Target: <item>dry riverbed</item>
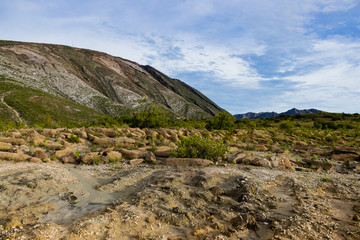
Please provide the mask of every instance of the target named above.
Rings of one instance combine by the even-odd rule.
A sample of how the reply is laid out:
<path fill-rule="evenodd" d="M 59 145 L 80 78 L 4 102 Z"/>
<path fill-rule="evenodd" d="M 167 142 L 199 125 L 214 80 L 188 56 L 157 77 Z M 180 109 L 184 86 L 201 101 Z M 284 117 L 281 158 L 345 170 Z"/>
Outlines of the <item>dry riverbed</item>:
<path fill-rule="evenodd" d="M 358 174 L 342 174 L 334 172 L 302 172 L 251 166 L 236 165 L 203 167 L 176 167 L 144 164 L 133 166 L 123 163 L 96 166 L 76 165 L 56 163 L 22 163 L 0 162 L 0 239 L 7 239 L 360 239 L 360 218 L 360 183 Z"/>

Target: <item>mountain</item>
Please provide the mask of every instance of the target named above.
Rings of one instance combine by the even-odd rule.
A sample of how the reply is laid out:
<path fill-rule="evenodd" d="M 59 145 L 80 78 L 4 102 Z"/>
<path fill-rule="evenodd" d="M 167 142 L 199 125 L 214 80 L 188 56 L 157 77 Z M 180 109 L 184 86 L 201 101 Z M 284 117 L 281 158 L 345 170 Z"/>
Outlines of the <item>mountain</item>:
<path fill-rule="evenodd" d="M 69 103 L 64 105 L 69 108 L 81 106 L 90 109 L 100 115 L 120 116 L 124 114 L 129 114 L 138 109 L 142 109 L 151 104 L 160 105 L 164 107 L 166 111 L 171 112 L 180 117 L 197 118 L 205 118 L 218 114 L 222 109 L 201 93 L 178 79 L 171 78 L 150 66 L 143 66 L 129 60 L 109 55 L 105 53 L 60 45 L 31 43 L 7 41 L 0 41 L 0 93 L 5 82 L 15 87 L 7 91 L 2 91 L 3 98 L 9 99 L 20 89 L 33 89 L 30 91 L 40 91 L 47 95 L 46 99 L 56 98 Z M 28 97 L 23 100 L 29 102 Z M 58 108 L 63 107 L 59 104 Z"/>
<path fill-rule="evenodd" d="M 294 108 L 284 112 L 280 113 L 272 112 L 264 112 L 256 113 L 250 112 L 243 114 L 239 114 L 233 115 L 238 119 L 252 119 L 269 118 L 278 116 L 283 115 L 296 115 L 313 113 L 317 113 L 322 112 L 321 110 L 313 109 L 309 109 L 299 110 L 295 108 Z"/>

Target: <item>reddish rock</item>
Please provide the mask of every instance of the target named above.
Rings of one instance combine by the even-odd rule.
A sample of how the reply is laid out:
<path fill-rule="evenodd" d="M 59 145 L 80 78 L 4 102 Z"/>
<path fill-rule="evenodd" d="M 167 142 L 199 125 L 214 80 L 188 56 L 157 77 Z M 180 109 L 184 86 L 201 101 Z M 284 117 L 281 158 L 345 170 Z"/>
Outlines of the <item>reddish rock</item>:
<path fill-rule="evenodd" d="M 33 157 L 29 159 L 29 162 L 34 163 L 42 163 L 43 162 L 42 159 L 35 157 Z"/>

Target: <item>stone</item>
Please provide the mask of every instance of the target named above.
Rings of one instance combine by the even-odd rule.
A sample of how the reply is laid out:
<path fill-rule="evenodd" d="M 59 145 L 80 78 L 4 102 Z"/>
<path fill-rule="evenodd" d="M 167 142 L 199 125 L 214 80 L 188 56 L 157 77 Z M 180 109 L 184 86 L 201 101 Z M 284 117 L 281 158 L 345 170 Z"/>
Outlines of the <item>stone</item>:
<path fill-rule="evenodd" d="M 145 156 L 146 152 L 147 151 L 135 150 L 128 150 L 123 148 L 121 149 L 120 150 L 120 151 L 123 155 L 125 159 L 131 160 L 132 159 L 143 158 Z"/>
<path fill-rule="evenodd" d="M 229 152 L 230 153 L 235 153 L 239 151 L 239 148 L 235 147 L 230 147 Z"/>
<path fill-rule="evenodd" d="M 64 163 L 76 163 L 76 159 L 72 156 L 68 156 L 66 157 L 61 161 Z"/>
<path fill-rule="evenodd" d="M 63 145 L 59 143 L 50 141 L 46 141 L 44 144 L 44 146 L 46 149 L 53 150 L 59 150 L 63 148 Z"/>
<path fill-rule="evenodd" d="M 230 220 L 230 224 L 237 230 L 245 230 L 246 228 L 249 229 L 256 230 L 258 227 L 258 225 L 255 217 L 247 213 L 243 216 L 239 215 L 240 216 L 235 217 Z"/>
<path fill-rule="evenodd" d="M 360 160 L 360 156 L 355 153 L 342 153 L 340 154 L 333 154 L 331 157 L 331 159 L 338 161 L 358 161 Z"/>
<path fill-rule="evenodd" d="M 106 137 L 98 138 L 100 137 L 95 137 L 95 140 L 94 138 L 93 143 L 98 145 L 102 147 L 111 147 L 115 145 L 115 140 L 112 138 Z"/>
<path fill-rule="evenodd" d="M 271 162 L 265 158 L 255 158 L 251 163 L 252 165 L 257 166 L 267 167 L 271 167 Z"/>
<path fill-rule="evenodd" d="M 1 152 L 0 153 L 0 159 L 14 161 L 26 161 L 26 160 L 31 158 L 32 157 L 21 152 L 17 153 Z"/>
<path fill-rule="evenodd" d="M 29 162 L 34 163 L 42 163 L 43 162 L 42 159 L 35 157 L 31 157 L 29 160 Z"/>
<path fill-rule="evenodd" d="M 3 142 L 0 142 L 0 151 L 8 151 L 12 148 L 12 144 Z"/>
<path fill-rule="evenodd" d="M 61 159 L 69 156 L 76 157 L 74 153 L 74 150 L 68 147 L 66 148 L 65 149 L 56 151 L 53 156 L 54 156 L 59 159 Z"/>
<path fill-rule="evenodd" d="M 45 141 L 45 137 L 36 133 L 32 138 L 32 141 L 36 147 L 37 146 L 42 145 Z"/>
<path fill-rule="evenodd" d="M 147 162 L 156 162 L 156 158 L 153 152 L 146 152 L 144 156 L 144 160 Z"/>
<path fill-rule="evenodd" d="M 126 137 L 118 137 L 120 138 L 116 138 L 116 142 L 118 143 L 127 144 L 135 144 L 136 141 L 134 139 Z"/>
<path fill-rule="evenodd" d="M 57 130 L 55 129 L 43 129 L 42 134 L 43 136 L 47 137 L 51 137 L 51 138 L 55 137 L 55 136 L 57 132 Z"/>
<path fill-rule="evenodd" d="M 170 157 L 172 148 L 171 148 L 167 146 L 160 146 L 158 147 L 157 147 L 154 153 L 155 156 L 158 157 Z"/>
<path fill-rule="evenodd" d="M 207 166 L 215 164 L 212 162 L 214 161 L 206 160 L 208 159 L 190 158 L 168 158 L 164 160 L 164 165 L 175 166 Z"/>
<path fill-rule="evenodd" d="M 81 137 L 82 138 L 87 138 L 87 134 L 86 131 L 77 129 L 74 129 L 73 132 L 74 134 Z"/>
<path fill-rule="evenodd" d="M 18 138 L 0 138 L 0 142 L 9 143 L 15 145 L 22 145 L 26 144 L 25 140 L 21 138 L 20 139 Z"/>
<path fill-rule="evenodd" d="M 256 150 L 254 151 L 266 151 L 269 149 L 264 145 L 256 145 L 254 149 Z"/>
<path fill-rule="evenodd" d="M 118 135 L 117 131 L 113 129 L 101 128 L 97 128 L 96 131 L 98 133 L 104 134 L 106 136 L 112 138 L 116 137 Z"/>
<path fill-rule="evenodd" d="M 91 153 L 87 153 L 81 160 L 82 162 L 86 164 L 90 164 L 97 160 L 100 161 L 101 159 L 101 153 L 99 152 L 89 152 Z"/>
<path fill-rule="evenodd" d="M 230 162 L 236 163 L 241 162 L 242 159 L 246 157 L 246 154 L 242 153 L 236 153 L 234 154 L 228 154 L 226 158 L 227 161 Z"/>
<path fill-rule="evenodd" d="M 106 151 L 101 153 L 101 159 L 102 161 L 107 163 L 108 162 L 116 162 L 122 160 L 122 154 L 120 152 L 116 151 L 112 151 L 106 152 Z"/>
<path fill-rule="evenodd" d="M 145 160 L 141 158 L 137 159 L 133 159 L 129 161 L 129 164 L 132 165 L 136 165 L 140 164 Z"/>

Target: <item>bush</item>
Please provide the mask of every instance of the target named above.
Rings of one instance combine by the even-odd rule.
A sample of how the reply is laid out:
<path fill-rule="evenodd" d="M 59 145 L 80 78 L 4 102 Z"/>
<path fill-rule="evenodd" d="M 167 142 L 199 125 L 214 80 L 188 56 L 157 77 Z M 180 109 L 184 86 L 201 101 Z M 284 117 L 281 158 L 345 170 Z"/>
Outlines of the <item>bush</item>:
<path fill-rule="evenodd" d="M 227 151 L 227 149 L 223 142 L 205 138 L 203 138 L 197 135 L 193 135 L 190 137 L 181 137 L 180 140 L 181 140 L 178 146 L 178 148 L 174 153 L 175 157 L 192 158 L 201 158 L 216 161 L 221 160 L 219 159 L 224 158 Z"/>
<path fill-rule="evenodd" d="M 226 112 L 220 112 L 220 113 L 211 119 L 207 121 L 206 128 L 209 130 L 218 129 L 225 130 L 229 130 L 234 129 L 235 125 L 235 117 L 231 115 Z"/>
<path fill-rule="evenodd" d="M 146 109 L 141 111 L 133 114 L 132 118 L 122 119 L 132 127 L 148 128 L 152 128 L 167 127 L 169 124 L 170 119 L 167 115 L 162 107 L 158 106 L 151 105 Z"/>

